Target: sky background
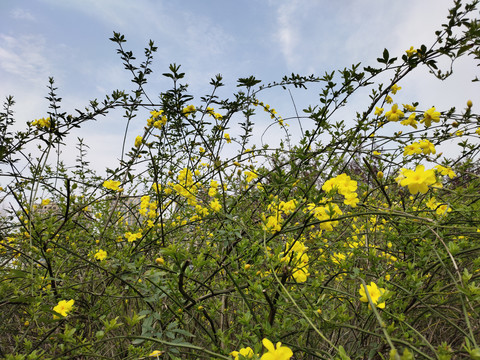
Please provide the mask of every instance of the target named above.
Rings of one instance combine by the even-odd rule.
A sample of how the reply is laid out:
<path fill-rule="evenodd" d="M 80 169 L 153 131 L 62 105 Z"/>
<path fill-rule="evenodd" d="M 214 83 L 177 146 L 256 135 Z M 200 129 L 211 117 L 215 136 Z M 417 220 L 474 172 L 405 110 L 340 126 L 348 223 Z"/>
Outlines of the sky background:
<path fill-rule="evenodd" d="M 0 96 L 13 95 L 17 103 L 15 107 L 17 127 L 22 128 L 26 122 L 45 116 L 48 109 L 46 85 L 50 76 L 54 76 L 65 112 L 74 113 L 74 108 L 82 108 L 92 99 L 101 99 L 116 89 L 132 90 L 130 78 L 116 52 L 116 44 L 108 40 L 115 31 L 124 34 L 127 40 L 125 49 L 133 51 L 140 63 L 143 59 L 143 50 L 151 38 L 158 47 L 148 88 L 153 98 L 159 93 L 169 89 L 170 83 L 160 74 L 167 71 L 169 63 L 181 63 L 190 91 L 197 98 L 210 92 L 209 80 L 220 72 L 226 85 L 220 94 L 227 97 L 235 91 L 237 78 L 253 75 L 267 83 L 292 73 L 320 75 L 358 63 L 376 66 L 376 58 L 381 56 L 384 48 L 388 48 L 391 55 L 401 57 L 410 46 L 431 45 L 435 38 L 434 31 L 440 29 L 454 1 L 448 0 L 317 0 L 205 0 L 159 1 L 149 0 L 0 0 Z M 461 59 L 455 65 L 455 76 L 443 82 L 438 81 L 425 70 L 420 70 L 400 85 L 403 89 L 394 99 L 400 103 L 419 101 L 424 109 L 434 106 L 439 110 L 446 110 L 453 106 L 464 107 L 468 98 L 480 105 L 479 84 L 469 82 L 479 72 L 472 61 Z M 72 150 L 77 137 L 82 137 L 90 148 L 88 157 L 94 169 L 100 171 L 106 166 L 115 167 L 115 161 L 119 158 L 125 122 L 120 111 L 73 132 L 63 155 L 68 163 L 78 155 Z M 288 92 L 274 90 L 265 94 L 265 99 L 285 118 L 295 114 Z M 307 91 L 294 90 L 294 99 L 299 109 L 318 102 L 319 86 L 313 86 Z M 349 111 L 340 114 L 347 117 L 368 106 L 368 98 L 367 93 L 352 100 Z M 136 135 L 140 134 L 146 119 L 138 119 L 131 127 L 128 136 L 132 144 Z"/>

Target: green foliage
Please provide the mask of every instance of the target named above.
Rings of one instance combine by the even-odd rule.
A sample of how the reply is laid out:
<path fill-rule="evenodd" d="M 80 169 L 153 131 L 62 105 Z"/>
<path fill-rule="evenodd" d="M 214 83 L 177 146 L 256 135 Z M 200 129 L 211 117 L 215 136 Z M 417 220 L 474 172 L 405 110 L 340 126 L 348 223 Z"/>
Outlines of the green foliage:
<path fill-rule="evenodd" d="M 383 68 L 355 65 L 320 77 L 294 74 L 267 85 L 252 76 L 238 79 L 238 92 L 225 100 L 216 95 L 224 80 L 220 74 L 211 80 L 212 92 L 196 100 L 189 92 L 179 65 L 172 64 L 163 76 L 173 83 L 170 89 L 160 93 L 156 103 L 145 90 L 156 48 L 151 40 L 140 65 L 132 52 L 125 50 L 126 38 L 117 32 L 111 39 L 118 45 L 118 53 L 134 84 L 131 91 L 115 90 L 102 101 L 93 100 L 75 115 L 62 112 L 53 78 L 49 82 L 50 109 L 46 117 L 27 123 L 26 131 L 12 131 L 14 98 L 8 97 L 0 116 L 0 176 L 10 182 L 0 194 L 2 200 L 16 204 L 1 221 L 0 356 L 9 359 L 72 359 L 107 358 L 218 359 L 249 358 L 290 359 L 290 348 L 296 359 L 428 359 L 479 358 L 480 318 L 480 216 L 479 117 L 470 101 L 460 112 L 438 103 L 439 110 L 416 102 L 399 108 L 394 99 L 403 78 L 426 66 L 439 80 L 452 75 L 452 70 L 438 70 L 439 59 L 447 58 L 453 63 L 460 55 L 479 59 L 479 31 L 475 5 L 456 1 L 435 43 L 392 57 L 386 48 L 378 61 Z M 107 169 L 107 179 L 97 175 L 86 160 L 88 145 L 79 138 L 77 166 L 68 169 L 59 159 L 67 135 L 85 123 L 115 110 L 122 112 L 127 123 L 120 162 Z M 314 82 L 322 85 L 318 104 L 310 106 L 294 119 L 285 119 L 261 99 L 272 88 L 306 88 Z M 335 115 L 361 87 L 370 89 L 370 102 L 350 121 L 338 121 Z M 278 147 L 255 144 L 253 134 L 266 122 L 285 135 Z M 461 153 L 457 159 L 438 154 L 436 149 L 453 139 L 458 140 Z M 143 129 L 132 144 L 127 134 L 131 121 L 146 121 Z M 27 156 L 23 150 L 30 145 L 38 146 L 38 157 Z M 289 121 L 299 121 L 299 135 L 289 128 Z M 388 83 L 379 83 L 379 76 L 389 75 Z"/>

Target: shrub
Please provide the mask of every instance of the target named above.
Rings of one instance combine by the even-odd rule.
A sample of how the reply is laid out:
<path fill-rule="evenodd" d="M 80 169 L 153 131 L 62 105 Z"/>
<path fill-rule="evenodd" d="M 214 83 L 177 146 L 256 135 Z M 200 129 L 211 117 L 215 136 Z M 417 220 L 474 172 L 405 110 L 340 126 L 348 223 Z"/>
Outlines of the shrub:
<path fill-rule="evenodd" d="M 189 93 L 179 66 L 172 64 L 164 75 L 172 81 L 172 89 L 160 93 L 158 104 L 144 91 L 156 48 L 151 40 L 145 51 L 145 61 L 136 66 L 132 53 L 124 49 L 126 38 L 116 32 L 112 38 L 136 88 L 131 93 L 117 90 L 73 116 L 62 112 L 53 79 L 49 83 L 50 111 L 44 117 L 28 123 L 24 131 L 12 132 L 14 98 L 8 97 L 0 115 L 2 176 L 9 181 L 2 194 L 4 201 L 15 201 L 13 209 L 2 219 L 0 256 L 2 261 L 0 341 L 0 356 L 11 359 L 163 358 L 167 359 L 216 358 L 308 359 L 391 358 L 479 358 L 480 260 L 479 176 L 478 163 L 480 123 L 471 100 L 460 110 L 416 103 L 401 105 L 394 101 L 402 80 L 424 66 L 441 80 L 453 73 L 437 69 L 439 58 L 479 57 L 479 31 L 474 6 L 456 1 L 433 46 L 408 49 L 400 58 L 391 56 L 386 48 L 376 67 L 358 65 L 320 77 L 291 74 L 276 83 L 263 85 L 254 76 L 237 80 L 240 90 L 227 100 L 215 95 L 224 81 L 220 75 L 211 80 L 212 92 L 196 101 Z M 123 110 L 128 123 L 143 118 L 145 129 L 129 144 L 120 163 L 103 179 L 87 166 L 85 144 L 80 140 L 77 164 L 72 170 L 50 159 L 73 129 L 108 112 Z M 263 94 L 274 87 L 306 87 L 313 83 L 323 84 L 319 102 L 294 119 L 283 119 L 270 104 L 262 102 Z M 370 101 L 351 123 L 334 121 L 336 112 L 362 87 L 371 90 Z M 252 138 L 263 115 L 287 134 L 278 147 L 254 144 Z M 435 151 L 454 137 L 462 153 L 456 160 Z M 300 121 L 298 143 L 292 143 L 288 122 Z M 41 147 L 39 157 L 27 157 L 21 150 L 32 143 Z M 385 84 L 379 81 L 380 76 L 390 78 Z"/>

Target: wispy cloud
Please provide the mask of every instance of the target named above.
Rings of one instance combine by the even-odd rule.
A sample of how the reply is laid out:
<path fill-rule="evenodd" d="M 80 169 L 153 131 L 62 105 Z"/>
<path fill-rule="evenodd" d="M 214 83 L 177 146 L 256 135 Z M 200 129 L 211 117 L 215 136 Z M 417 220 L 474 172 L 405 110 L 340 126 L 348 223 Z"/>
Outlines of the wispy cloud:
<path fill-rule="evenodd" d="M 123 33 L 128 41 L 125 46 L 128 50 L 132 44 L 146 46 L 149 39 L 154 40 L 159 49 L 156 58 L 166 62 L 178 62 L 193 70 L 202 67 L 201 72 L 209 72 L 208 68 L 215 65 L 217 69 L 222 62 L 235 56 L 231 50 L 236 37 L 224 30 L 221 23 L 206 14 L 194 12 L 187 7 L 178 7 L 169 2 L 138 0 L 134 2 L 110 0 L 98 1 L 94 0 L 74 1 L 44 0 L 57 7 L 61 7 L 70 11 L 80 12 L 96 21 L 96 26 Z M 135 54 L 141 59 L 138 47 Z"/>
<path fill-rule="evenodd" d="M 278 29 L 275 35 L 276 38 L 279 43 L 280 49 L 284 57 L 284 59 L 289 66 L 293 66 L 296 61 L 296 49 L 299 39 L 299 29 L 293 24 L 296 17 L 296 11 L 298 7 L 298 3 L 296 0 L 280 5 L 277 11 L 277 23 Z"/>
<path fill-rule="evenodd" d="M 45 49 L 45 39 L 39 35 L 24 35 L 17 38 L 4 34 L 0 34 L 0 68 L 7 73 L 13 75 L 32 81 L 40 80 L 44 82 L 49 73 L 50 63 L 45 55 L 47 52 Z"/>
<path fill-rule="evenodd" d="M 20 20 L 35 21 L 36 19 L 29 11 L 21 8 L 15 8 L 10 12 L 10 16 L 14 19 Z"/>

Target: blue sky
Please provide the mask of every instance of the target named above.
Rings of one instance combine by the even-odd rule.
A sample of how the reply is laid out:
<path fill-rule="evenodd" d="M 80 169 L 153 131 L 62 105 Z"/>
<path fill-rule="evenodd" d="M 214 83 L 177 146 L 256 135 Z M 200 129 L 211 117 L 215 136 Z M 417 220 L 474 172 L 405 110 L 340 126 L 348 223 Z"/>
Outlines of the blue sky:
<path fill-rule="evenodd" d="M 234 91 L 237 78 L 253 75 L 268 83 L 291 73 L 323 75 L 327 71 L 341 69 L 357 62 L 373 66 L 385 47 L 395 56 L 401 56 L 408 47 L 433 43 L 434 33 L 446 19 L 452 0 L 405 0 L 401 1 L 373 0 L 246 0 L 242 1 L 216 0 L 155 1 L 151 0 L 1 0 L 0 8 L 0 96 L 14 95 L 17 102 L 15 109 L 19 128 L 27 121 L 44 116 L 48 108 L 46 87 L 49 75 L 54 77 L 67 112 L 83 107 L 90 99 L 101 98 L 115 89 L 131 89 L 131 83 L 115 50 L 115 44 L 108 40 L 116 30 L 127 37 L 126 49 L 133 51 L 141 62 L 144 48 L 151 38 L 157 47 L 149 88 L 153 96 L 168 89 L 170 83 L 161 76 L 170 63 L 181 64 L 191 91 L 197 98 L 209 92 L 209 79 L 218 73 L 222 73 L 226 86 L 221 94 L 228 96 Z M 440 83 L 425 71 L 419 71 L 404 83 L 398 102 L 420 101 L 426 108 L 434 105 L 443 110 L 456 106 L 462 107 L 469 98 L 480 104 L 478 85 L 469 83 L 476 69 L 472 62 L 461 60 L 455 65 L 456 77 Z M 81 136 L 91 148 L 90 161 L 98 171 L 119 157 L 123 132 L 121 112 L 87 125 L 72 135 L 70 142 Z M 265 95 L 283 117 L 293 116 L 293 108 L 288 93 L 275 91 Z M 300 108 L 316 102 L 320 88 L 314 87 L 308 91 L 294 91 L 295 100 Z M 365 96 L 353 99 L 349 114 L 362 109 L 369 97 Z M 140 120 L 132 126 L 129 138 L 134 139 L 145 124 Z M 64 149 L 65 159 L 74 159 L 76 155 L 71 149 Z"/>

